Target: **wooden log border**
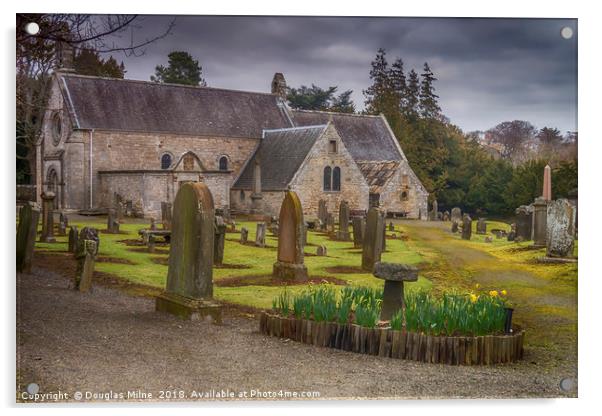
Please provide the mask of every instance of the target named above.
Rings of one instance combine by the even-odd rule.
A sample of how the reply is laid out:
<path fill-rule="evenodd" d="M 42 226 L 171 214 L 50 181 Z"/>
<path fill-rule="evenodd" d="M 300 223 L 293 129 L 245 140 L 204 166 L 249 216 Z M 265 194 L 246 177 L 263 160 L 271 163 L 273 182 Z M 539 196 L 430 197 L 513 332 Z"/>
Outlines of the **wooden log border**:
<path fill-rule="evenodd" d="M 465 336 L 457 337 L 438 336 L 395 330 L 388 328 L 365 328 L 353 323 L 341 324 L 334 322 L 316 322 L 311 320 L 299 319 L 261 312 L 259 326 L 260 333 L 271 336 L 285 338 L 304 343 L 359 353 L 399 359 L 404 359 L 436 364 L 461 365 L 487 365 L 515 362 L 522 359 L 525 331 L 516 327 L 512 335 L 493 335 L 469 337 Z"/>

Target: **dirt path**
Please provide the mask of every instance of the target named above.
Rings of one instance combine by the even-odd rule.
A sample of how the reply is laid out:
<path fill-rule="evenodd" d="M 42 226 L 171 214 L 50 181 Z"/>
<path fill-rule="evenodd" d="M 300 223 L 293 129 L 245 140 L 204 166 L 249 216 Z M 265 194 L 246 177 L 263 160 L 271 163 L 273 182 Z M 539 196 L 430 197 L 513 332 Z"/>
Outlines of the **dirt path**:
<path fill-rule="evenodd" d="M 223 327 L 200 322 L 182 321 L 171 316 L 154 312 L 153 299 L 143 297 L 133 297 L 114 289 L 98 286 L 90 294 L 81 294 L 70 289 L 68 278 L 34 267 L 34 274 L 18 275 L 17 390 L 19 397 L 29 383 L 38 383 L 41 392 L 65 392 L 71 401 L 75 392 L 92 392 L 113 400 L 130 391 L 139 391 L 152 394 L 154 400 L 160 400 L 161 391 L 182 392 L 189 401 L 193 392 L 232 390 L 237 398 L 240 392 L 278 392 L 282 391 L 297 392 L 318 391 L 321 399 L 350 398 L 457 398 L 557 397 L 567 395 L 558 388 L 561 378 L 575 376 L 571 363 L 553 360 L 529 349 L 522 363 L 489 367 L 453 367 L 382 358 L 311 346 L 260 335 L 257 330 L 257 318 L 234 310 L 226 310 Z M 547 360 L 544 372 L 541 360 Z"/>

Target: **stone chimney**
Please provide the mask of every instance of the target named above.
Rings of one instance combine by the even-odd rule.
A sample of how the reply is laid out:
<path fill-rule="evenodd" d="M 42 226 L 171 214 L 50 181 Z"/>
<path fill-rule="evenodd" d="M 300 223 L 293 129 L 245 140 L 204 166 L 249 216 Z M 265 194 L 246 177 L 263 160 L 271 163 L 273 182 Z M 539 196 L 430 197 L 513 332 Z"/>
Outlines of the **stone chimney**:
<path fill-rule="evenodd" d="M 286 102 L 287 91 L 287 87 L 285 79 L 282 73 L 275 73 L 271 85 L 271 93 L 277 95 Z"/>

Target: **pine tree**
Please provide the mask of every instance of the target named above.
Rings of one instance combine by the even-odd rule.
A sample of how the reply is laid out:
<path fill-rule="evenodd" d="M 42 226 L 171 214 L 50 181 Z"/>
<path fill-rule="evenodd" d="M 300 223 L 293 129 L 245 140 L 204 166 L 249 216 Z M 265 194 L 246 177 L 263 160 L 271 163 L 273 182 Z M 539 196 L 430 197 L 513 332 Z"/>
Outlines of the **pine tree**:
<path fill-rule="evenodd" d="M 391 113 L 391 104 L 394 103 L 394 93 L 392 83 L 390 77 L 390 72 L 388 63 L 386 59 L 386 51 L 380 47 L 374 60 L 371 64 L 370 77 L 373 84 L 363 91 L 365 98 L 366 112 L 370 114 L 377 114 L 382 113 L 386 115 Z"/>
<path fill-rule="evenodd" d="M 74 58 L 74 68 L 76 73 L 84 75 L 118 78 L 124 78 L 125 71 L 125 67 L 123 63 L 117 65 L 117 61 L 111 55 L 107 60 L 103 60 L 100 56 L 98 52 L 90 49 L 82 49 Z"/>
<path fill-rule="evenodd" d="M 419 102 L 420 115 L 425 118 L 430 119 L 440 118 L 441 113 L 441 109 L 438 104 L 437 100 L 439 97 L 435 94 L 433 85 L 436 79 L 428 64 L 425 61 L 424 65 L 420 87 Z"/>
<path fill-rule="evenodd" d="M 414 120 L 418 117 L 419 113 L 419 99 L 420 89 L 418 75 L 413 68 L 409 74 L 407 85 L 405 100 L 405 104 L 404 113 L 409 120 Z"/>
<path fill-rule="evenodd" d="M 396 100 L 398 101 L 399 111 L 403 112 L 406 106 L 407 98 L 406 100 L 407 92 L 407 85 L 403 67 L 403 62 L 401 58 L 397 58 L 391 67 L 389 76 L 396 96 Z"/>
<path fill-rule="evenodd" d="M 187 52 L 183 51 L 174 51 L 168 54 L 168 66 L 158 65 L 155 69 L 155 74 L 150 77 L 151 81 L 161 83 L 172 83 L 199 86 L 206 86 L 206 83 L 202 76 L 202 68 L 197 60 L 194 60 L 192 56 Z"/>

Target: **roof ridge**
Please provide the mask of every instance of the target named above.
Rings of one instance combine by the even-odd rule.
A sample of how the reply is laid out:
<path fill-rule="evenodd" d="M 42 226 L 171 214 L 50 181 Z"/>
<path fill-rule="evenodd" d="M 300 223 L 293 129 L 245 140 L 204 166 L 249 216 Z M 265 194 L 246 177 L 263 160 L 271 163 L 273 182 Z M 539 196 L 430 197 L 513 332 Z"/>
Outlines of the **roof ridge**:
<path fill-rule="evenodd" d="M 252 94 L 264 95 L 278 97 L 278 95 L 272 93 L 252 91 L 248 91 L 236 89 L 232 89 L 217 87 L 187 85 L 174 83 L 161 83 L 150 81 L 131 79 L 107 77 L 76 74 L 69 72 L 56 71 L 57 76 L 66 77 L 73 77 L 91 79 L 96 79 L 108 81 L 137 83 L 140 84 L 164 87 L 166 86 L 175 87 L 187 88 L 201 90 L 213 90 Z"/>
<path fill-rule="evenodd" d="M 379 115 L 360 114 L 354 113 L 346 113 L 331 111 L 316 110 L 298 109 L 290 109 L 294 112 L 302 112 L 311 113 L 339 115 L 343 116 L 358 117 L 374 118 L 378 118 L 381 116 Z"/>
<path fill-rule="evenodd" d="M 279 132 L 284 131 L 289 131 L 304 130 L 313 129 L 324 128 L 328 125 L 326 124 L 322 124 L 318 125 L 300 126 L 284 128 L 268 129 L 263 129 L 264 134 L 267 133 Z"/>

